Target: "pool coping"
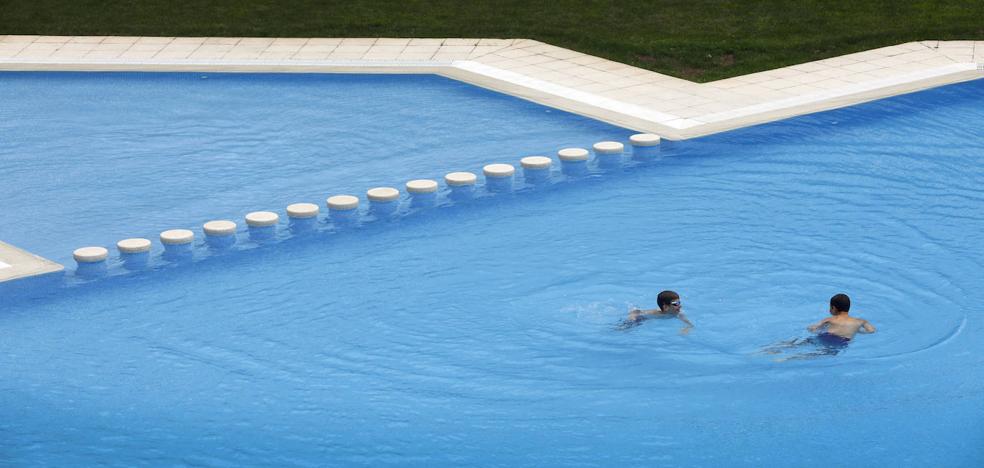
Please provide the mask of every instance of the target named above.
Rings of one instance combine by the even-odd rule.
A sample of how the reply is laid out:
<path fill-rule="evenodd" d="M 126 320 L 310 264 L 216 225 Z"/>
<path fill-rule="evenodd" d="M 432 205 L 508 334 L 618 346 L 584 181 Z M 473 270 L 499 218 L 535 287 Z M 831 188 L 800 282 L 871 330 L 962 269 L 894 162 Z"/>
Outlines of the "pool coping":
<path fill-rule="evenodd" d="M 436 74 L 642 132 L 655 133 L 672 140 L 687 139 L 958 82 L 984 78 L 984 41 L 925 41 L 911 42 L 705 83 L 692 82 L 528 39 L 298 38 L 226 38 L 0 35 L 0 71 L 122 71 Z M 65 267 L 0 241 L 0 282 L 60 271 Z"/>
<path fill-rule="evenodd" d="M 64 266 L 55 262 L 30 253 L 6 243 L 0 241 L 0 283 L 7 281 L 53 273 L 64 271 Z"/>

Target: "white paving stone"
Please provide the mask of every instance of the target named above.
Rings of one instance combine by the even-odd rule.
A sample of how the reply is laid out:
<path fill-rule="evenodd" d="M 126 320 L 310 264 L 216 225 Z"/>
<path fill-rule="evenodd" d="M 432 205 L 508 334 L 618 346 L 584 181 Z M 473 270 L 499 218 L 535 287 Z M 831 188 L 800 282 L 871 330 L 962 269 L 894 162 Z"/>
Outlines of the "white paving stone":
<path fill-rule="evenodd" d="M 305 45 L 305 47 L 314 46 L 336 46 L 340 44 L 342 40 L 341 38 L 310 38 Z"/>
<path fill-rule="evenodd" d="M 205 42 L 208 38 L 198 37 L 178 37 L 173 39 L 169 44 L 174 45 L 199 46 Z M 107 40 L 111 40 L 108 37 Z"/>
<path fill-rule="evenodd" d="M 417 45 L 438 46 L 443 45 L 444 39 L 430 38 L 415 38 L 410 40 L 410 45 L 412 46 Z"/>
<path fill-rule="evenodd" d="M 348 43 L 344 42 L 335 48 L 334 52 L 341 53 L 365 53 L 369 51 L 372 46 L 369 44 L 360 44 Z"/>
<path fill-rule="evenodd" d="M 136 60 L 146 60 L 153 59 L 157 53 L 157 51 L 135 51 L 127 50 L 118 55 L 117 58 L 121 59 Z M 58 54 L 56 52 L 53 56 Z"/>
<path fill-rule="evenodd" d="M 86 43 L 97 44 L 102 42 L 107 37 L 103 36 L 75 36 L 70 38 L 69 43 Z M 141 38 L 141 40 L 152 39 L 161 39 L 159 38 Z"/>
<path fill-rule="evenodd" d="M 287 44 L 283 43 L 279 44 L 275 43 L 267 47 L 264 52 L 273 53 L 278 53 L 291 54 L 295 53 L 301 49 L 305 45 L 300 43 Z"/>
<path fill-rule="evenodd" d="M 240 38 L 211 37 L 206 39 L 203 43 L 205 45 L 236 45 L 240 40 Z"/>
<path fill-rule="evenodd" d="M 310 40 L 307 38 L 276 38 L 270 46 L 290 46 L 299 47 L 304 45 Z"/>
<path fill-rule="evenodd" d="M 265 48 L 273 43 L 274 39 L 270 38 L 241 38 L 237 44 L 239 46 L 263 47 Z M 338 39 L 337 41 L 339 42 L 342 40 Z"/>
<path fill-rule="evenodd" d="M 478 43 L 479 46 L 487 45 L 496 46 L 507 46 L 513 43 L 513 39 L 480 39 Z"/>
<path fill-rule="evenodd" d="M 380 38 L 373 44 L 379 46 L 407 46 L 410 42 L 410 38 Z"/>
<path fill-rule="evenodd" d="M 112 36 L 108 36 L 103 39 L 102 44 L 132 44 L 137 42 L 141 38 L 137 37 L 130 37 Z"/>
<path fill-rule="evenodd" d="M 434 55 L 433 53 L 407 53 L 403 52 L 405 53 L 401 53 L 397 60 L 406 61 L 427 61 L 431 59 Z"/>
<path fill-rule="evenodd" d="M 7 35 L 4 39 L 5 42 L 12 43 L 30 43 L 34 41 L 41 36 L 33 35 Z"/>
<path fill-rule="evenodd" d="M 337 48 L 337 44 L 314 44 L 308 43 L 299 49 L 298 53 L 327 53 L 332 51 Z"/>
<path fill-rule="evenodd" d="M 232 49 L 223 56 L 222 59 L 227 60 L 244 60 L 257 59 L 263 52 L 264 48 L 252 48 L 238 47 Z"/>
<path fill-rule="evenodd" d="M 458 60 L 462 60 L 466 58 L 460 54 L 448 53 L 438 53 L 431 57 L 431 61 L 438 62 L 444 64 L 449 64 L 453 62 Z"/>
<path fill-rule="evenodd" d="M 451 38 L 444 40 L 443 45 L 446 46 L 477 46 L 480 39 L 458 39 Z"/>
<path fill-rule="evenodd" d="M 369 46 L 374 45 L 377 40 L 376 38 L 343 38 L 340 45 L 347 46 Z"/>

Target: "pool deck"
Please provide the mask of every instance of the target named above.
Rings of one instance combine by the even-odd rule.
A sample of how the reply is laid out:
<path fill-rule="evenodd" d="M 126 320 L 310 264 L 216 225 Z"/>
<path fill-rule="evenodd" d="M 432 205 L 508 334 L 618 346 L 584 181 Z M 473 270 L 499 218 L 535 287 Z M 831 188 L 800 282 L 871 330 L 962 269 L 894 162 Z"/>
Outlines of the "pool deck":
<path fill-rule="evenodd" d="M 437 74 L 642 132 L 655 133 L 667 139 L 685 139 L 968 80 L 984 77 L 984 41 L 917 41 L 706 83 L 696 83 L 528 39 L 288 38 L 227 38 L 0 35 L 0 71 L 168 71 L 371 73 Z M 0 242 L 0 282 L 61 270 L 62 266 Z"/>

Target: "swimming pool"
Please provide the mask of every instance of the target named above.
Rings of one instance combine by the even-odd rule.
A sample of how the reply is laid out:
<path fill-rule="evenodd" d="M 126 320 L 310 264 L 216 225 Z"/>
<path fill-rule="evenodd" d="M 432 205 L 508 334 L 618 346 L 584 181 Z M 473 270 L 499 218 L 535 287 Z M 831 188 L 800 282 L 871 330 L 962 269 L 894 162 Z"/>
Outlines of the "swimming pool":
<path fill-rule="evenodd" d="M 552 153 L 557 147 L 589 145 L 598 140 L 629 137 L 630 131 L 434 75 L 371 75 L 192 73 L 94 73 L 0 72 L 0 163 L 4 178 L 0 192 L 5 207 L 0 216 L 0 240 L 68 265 L 73 250 L 84 245 L 112 245 L 121 238 L 140 237 L 155 239 L 160 231 L 176 228 L 196 228 L 209 219 L 237 219 L 254 210 L 279 210 L 296 201 L 323 204 L 328 195 L 351 193 L 361 196 L 371 186 L 402 184 L 414 178 L 439 178 L 453 170 L 477 170 L 494 160 L 514 161 L 529 154 Z"/>
<path fill-rule="evenodd" d="M 984 176 L 979 128 L 984 120 L 984 81 L 980 80 L 665 146 L 660 160 L 534 190 L 455 204 L 355 230 L 298 238 L 177 268 L 116 277 L 60 291 L 51 297 L 13 301 L 0 316 L 0 430 L 2 451 L 14 464 L 405 465 L 745 465 L 830 465 L 977 466 L 984 457 L 981 292 L 978 285 L 984 263 Z M 805 334 L 802 327 L 825 316 L 830 294 L 851 293 L 855 312 L 880 328 L 836 357 L 778 363 L 756 351 L 773 342 Z M 614 329 L 630 305 L 650 306 L 662 288 L 677 289 L 697 328 L 684 337 L 673 323 L 651 322 L 627 332 Z"/>

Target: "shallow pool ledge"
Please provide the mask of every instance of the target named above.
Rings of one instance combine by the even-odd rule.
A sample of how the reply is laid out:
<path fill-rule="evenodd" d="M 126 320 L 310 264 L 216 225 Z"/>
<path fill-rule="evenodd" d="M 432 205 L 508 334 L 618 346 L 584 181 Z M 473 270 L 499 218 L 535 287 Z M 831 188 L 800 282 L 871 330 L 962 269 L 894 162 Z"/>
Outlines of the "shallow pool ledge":
<path fill-rule="evenodd" d="M 60 272 L 64 270 L 64 266 L 55 262 L 33 254 L 15 247 L 9 244 L 0 241 L 0 282 L 52 273 Z"/>

